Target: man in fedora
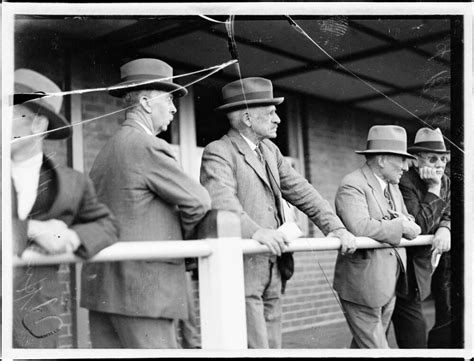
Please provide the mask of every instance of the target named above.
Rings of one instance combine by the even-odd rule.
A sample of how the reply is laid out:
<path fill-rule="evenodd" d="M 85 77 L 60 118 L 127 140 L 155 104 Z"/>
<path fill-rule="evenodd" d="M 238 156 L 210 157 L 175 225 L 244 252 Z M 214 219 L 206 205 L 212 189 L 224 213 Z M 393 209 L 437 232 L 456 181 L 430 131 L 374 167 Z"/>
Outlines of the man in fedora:
<path fill-rule="evenodd" d="M 37 97 L 43 94 L 56 93 L 61 91 L 57 85 L 41 74 L 29 69 L 19 69 L 14 72 L 15 88 L 12 128 L 11 159 L 12 193 L 13 249 L 18 256 L 33 251 L 49 254 L 73 253 L 81 258 L 89 258 L 104 248 L 116 242 L 118 230 L 115 220 L 106 206 L 98 202 L 93 185 L 89 178 L 73 169 L 59 166 L 52 157 L 43 154 L 43 139 L 63 139 L 68 137 L 71 133 L 68 121 L 59 113 L 63 98 L 56 96 Z M 68 311 L 67 301 L 62 296 L 64 290 L 58 276 L 58 265 L 15 268 L 13 286 L 13 346 L 19 348 L 54 348 L 59 346 L 59 336 L 64 333 L 63 321 L 60 316 Z"/>
<path fill-rule="evenodd" d="M 355 152 L 366 156 L 366 163 L 360 168 L 344 177 L 336 195 L 336 211 L 348 230 L 357 236 L 369 237 L 377 241 L 389 244 L 390 248 L 370 249 L 360 249 L 351 255 L 338 254 L 335 268 L 334 289 L 338 292 L 347 322 L 353 336 L 351 348 L 389 348 L 386 335 L 395 303 L 395 291 L 402 292 L 406 285 L 404 274 L 406 259 L 405 248 L 396 248 L 402 237 L 412 239 L 419 235 L 421 229 L 407 212 L 398 184 L 404 171 L 408 170 L 407 159 L 414 157 L 406 152 L 406 132 L 401 126 L 381 126 L 375 125 L 369 130 L 366 150 Z"/>
<path fill-rule="evenodd" d="M 400 348 L 451 347 L 449 328 L 451 324 L 450 281 L 450 256 L 449 252 L 451 240 L 450 229 L 450 180 L 445 173 L 449 152 L 446 148 L 440 129 L 425 128 L 418 129 L 413 146 L 408 148 L 409 152 L 415 156 L 414 165 L 402 178 L 399 186 L 409 213 L 413 215 L 417 224 L 421 226 L 421 234 L 434 235 L 432 246 L 408 247 L 407 252 L 407 265 L 408 293 L 397 297 L 393 320 L 397 343 Z M 422 303 L 430 294 L 430 290 L 435 301 L 436 321 L 427 343 L 426 324 L 422 311 Z M 441 255 L 438 267 L 434 270 L 436 258 Z"/>
<path fill-rule="evenodd" d="M 210 199 L 206 190 L 182 170 L 169 143 L 155 136 L 167 129 L 176 112 L 172 97 L 185 96 L 186 89 L 172 82 L 173 68 L 159 59 L 142 58 L 128 62 L 121 67 L 121 82 L 109 90 L 110 94 L 123 99 L 126 109 L 124 122 L 99 153 L 91 169 L 91 177 L 96 186 L 99 198 L 110 207 L 116 216 L 121 227 L 120 242 L 179 240 L 191 235 L 195 226 L 200 222 L 210 208 Z M 177 348 L 175 320 L 187 318 L 186 274 L 184 259 L 153 261 L 130 261 L 86 265 L 83 270 L 82 281 L 83 291 L 81 305 L 89 310 L 91 339 L 93 348 Z"/>
<path fill-rule="evenodd" d="M 282 206 L 283 198 L 304 212 L 326 235 L 331 232 L 333 236 L 342 239 L 342 252 L 353 252 L 355 248 L 355 237 L 347 231 L 326 200 L 300 175 L 291 166 L 284 158 L 276 145 L 269 140 L 277 137 L 277 129 L 280 122 L 275 106 L 283 102 L 284 98 L 274 98 L 271 81 L 263 78 L 251 77 L 229 83 L 222 88 L 224 104 L 216 109 L 226 113 L 231 127 L 228 133 L 218 140 L 209 144 L 204 150 L 201 169 L 201 182 L 207 189 L 211 196 L 213 208 L 234 211 L 240 215 L 242 238 L 252 238 L 269 248 L 270 254 L 264 254 L 244 256 L 244 271 L 248 344 L 249 348 L 281 348 L 281 302 L 282 284 L 292 275 L 292 260 L 290 253 L 283 257 L 287 240 L 286 236 L 276 229 L 285 221 Z"/>

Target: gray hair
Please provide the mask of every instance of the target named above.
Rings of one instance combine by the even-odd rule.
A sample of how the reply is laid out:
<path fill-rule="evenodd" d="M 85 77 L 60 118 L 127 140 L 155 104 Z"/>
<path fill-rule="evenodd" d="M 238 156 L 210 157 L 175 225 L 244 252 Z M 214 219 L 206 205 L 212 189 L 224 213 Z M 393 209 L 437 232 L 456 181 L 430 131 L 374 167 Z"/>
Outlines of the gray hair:
<path fill-rule="evenodd" d="M 138 105 L 140 97 L 144 95 L 151 97 L 151 94 L 152 90 L 147 90 L 141 89 L 143 90 L 138 90 L 127 92 L 122 98 L 123 106 L 127 108 L 130 107 L 130 109 L 128 110 L 134 109 L 136 105 Z"/>

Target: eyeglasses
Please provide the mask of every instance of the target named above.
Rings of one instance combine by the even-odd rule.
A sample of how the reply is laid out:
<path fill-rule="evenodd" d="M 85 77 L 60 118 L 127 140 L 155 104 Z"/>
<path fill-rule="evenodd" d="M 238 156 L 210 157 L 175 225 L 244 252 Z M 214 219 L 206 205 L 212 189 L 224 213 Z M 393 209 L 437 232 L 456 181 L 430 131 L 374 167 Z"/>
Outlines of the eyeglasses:
<path fill-rule="evenodd" d="M 448 157 L 445 155 L 440 156 L 434 155 L 427 157 L 422 156 L 420 157 L 426 160 L 430 163 L 433 164 L 437 163 L 438 160 L 441 160 L 443 163 L 447 163 L 448 161 Z"/>

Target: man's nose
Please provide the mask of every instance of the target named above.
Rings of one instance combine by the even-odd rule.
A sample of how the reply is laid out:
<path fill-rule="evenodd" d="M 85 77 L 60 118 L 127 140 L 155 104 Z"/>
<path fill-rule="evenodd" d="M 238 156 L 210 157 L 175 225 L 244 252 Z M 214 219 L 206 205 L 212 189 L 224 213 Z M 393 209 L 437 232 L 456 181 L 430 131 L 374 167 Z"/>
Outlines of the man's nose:
<path fill-rule="evenodd" d="M 170 112 L 174 115 L 177 111 L 176 107 L 175 106 L 173 102 L 171 105 L 171 107 Z"/>
<path fill-rule="evenodd" d="M 404 159 L 402 163 L 402 169 L 404 172 L 408 171 L 408 160 L 406 159 Z"/>
<path fill-rule="evenodd" d="M 281 120 L 277 114 L 274 114 L 272 121 L 277 124 L 281 123 Z"/>

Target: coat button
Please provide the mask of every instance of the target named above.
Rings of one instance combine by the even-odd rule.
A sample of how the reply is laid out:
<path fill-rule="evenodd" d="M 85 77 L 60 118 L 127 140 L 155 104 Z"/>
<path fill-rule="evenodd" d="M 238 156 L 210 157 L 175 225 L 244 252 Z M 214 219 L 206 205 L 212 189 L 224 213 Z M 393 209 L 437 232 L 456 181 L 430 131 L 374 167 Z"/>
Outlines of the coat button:
<path fill-rule="evenodd" d="M 270 205 L 268 208 L 269 211 L 273 211 L 273 209 Z"/>
<path fill-rule="evenodd" d="M 388 253 L 393 256 L 395 254 L 391 251 Z"/>

